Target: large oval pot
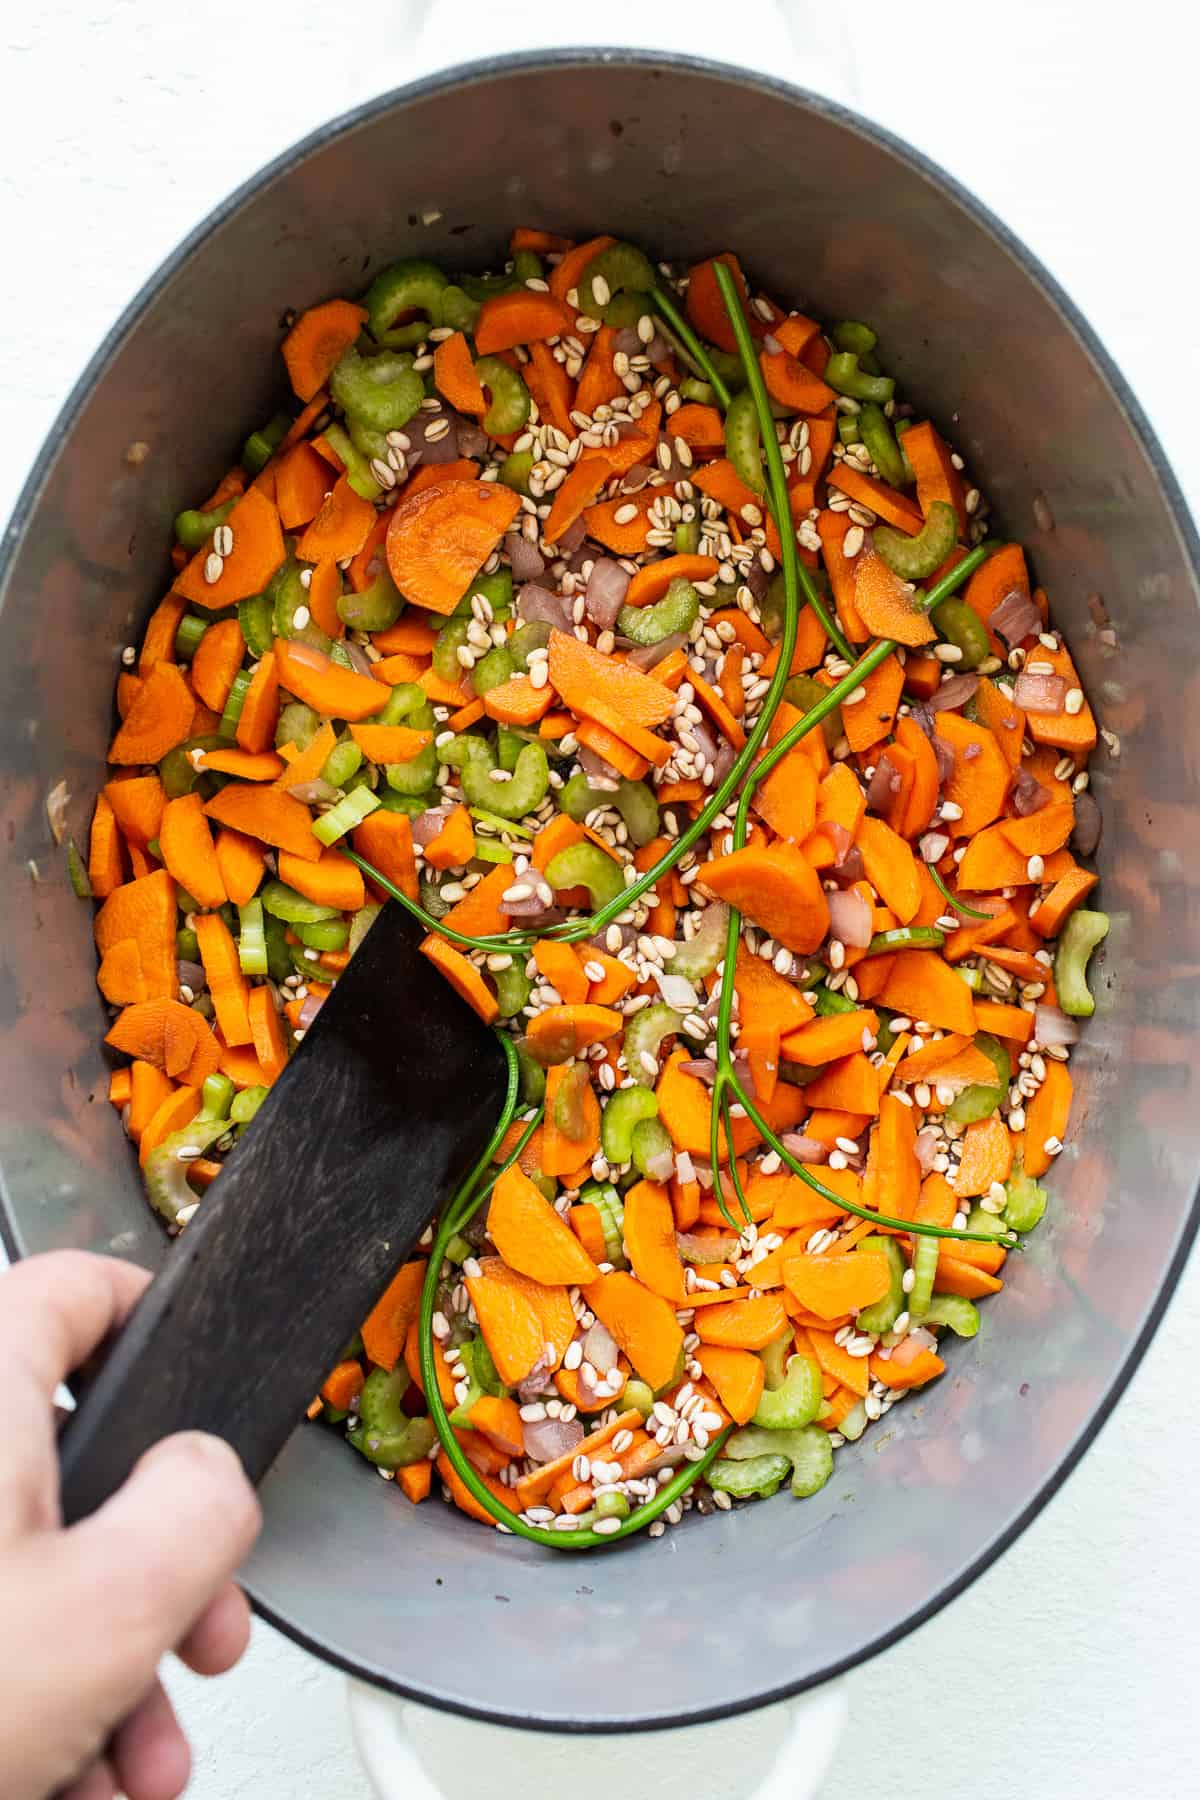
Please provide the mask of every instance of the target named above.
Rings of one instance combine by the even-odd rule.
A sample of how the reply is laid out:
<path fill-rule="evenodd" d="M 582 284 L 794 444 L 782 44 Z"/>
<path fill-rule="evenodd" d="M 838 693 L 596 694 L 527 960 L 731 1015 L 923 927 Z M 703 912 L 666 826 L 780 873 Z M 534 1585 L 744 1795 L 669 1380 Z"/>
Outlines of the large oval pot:
<path fill-rule="evenodd" d="M 1063 1480 L 1125 1385 L 1166 1302 L 1195 1227 L 1200 865 L 1191 807 L 1200 755 L 1196 542 L 1175 484 L 1130 393 L 1081 318 L 1017 243 L 946 177 L 876 129 L 805 94 L 728 68 L 658 56 L 583 51 L 478 65 L 390 95 L 314 136 L 249 183 L 177 252 L 132 305 L 81 381 L 30 479 L 4 548 L 0 650 L 2 863 L 0 1161 L 8 1241 L 19 1253 L 75 1244 L 160 1263 L 168 1249 L 143 1201 L 133 1155 L 108 1104 L 88 910 L 73 898 L 45 823 L 44 795 L 65 779 L 73 831 L 82 838 L 108 740 L 116 666 L 165 586 L 171 515 L 206 490 L 278 399 L 280 316 L 330 294 L 360 290 L 380 263 L 415 252 L 460 268 L 493 264 L 518 222 L 585 235 L 608 228 L 683 258 L 732 245 L 764 287 L 823 316 L 869 318 L 905 391 L 949 431 L 981 478 L 1001 524 L 1025 543 L 1121 756 L 1097 756 L 1095 786 L 1105 812 L 1101 890 L 1113 920 L 1095 1019 L 1076 1058 L 1078 1097 L 1069 1148 L 1054 1169 L 1052 1210 L 973 1343 L 953 1346 L 947 1377 L 839 1457 L 834 1480 L 802 1506 L 784 1498 L 589 1557 L 549 1553 L 476 1526 L 437 1502 L 414 1509 L 324 1430 L 299 1429 L 263 1489 L 267 1525 L 245 1579 L 262 1613 L 336 1663 L 431 1703 L 535 1727 L 624 1729 L 713 1717 L 800 1689 L 897 1639 L 985 1569 Z M 1091 596 L 1102 595 L 1119 634 L 1117 655 L 1096 634 Z"/>

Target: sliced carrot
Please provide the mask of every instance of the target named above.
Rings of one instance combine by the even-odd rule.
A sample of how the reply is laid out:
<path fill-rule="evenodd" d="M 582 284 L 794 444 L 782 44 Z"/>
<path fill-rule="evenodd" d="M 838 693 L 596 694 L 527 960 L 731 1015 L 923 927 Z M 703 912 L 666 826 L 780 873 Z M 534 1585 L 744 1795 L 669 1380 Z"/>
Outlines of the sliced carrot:
<path fill-rule="evenodd" d="M 393 510 L 387 536 L 387 560 L 393 581 L 409 602 L 444 616 L 452 613 L 481 566 L 511 525 L 520 507 L 520 497 L 502 484 L 473 481 L 440 481 L 413 493 L 411 484 Z"/>
<path fill-rule="evenodd" d="M 310 401 L 325 384 L 333 368 L 347 349 L 355 342 L 368 315 L 364 308 L 341 299 L 334 299 L 311 308 L 301 314 L 283 341 L 282 353 L 294 391 L 302 401 Z"/>

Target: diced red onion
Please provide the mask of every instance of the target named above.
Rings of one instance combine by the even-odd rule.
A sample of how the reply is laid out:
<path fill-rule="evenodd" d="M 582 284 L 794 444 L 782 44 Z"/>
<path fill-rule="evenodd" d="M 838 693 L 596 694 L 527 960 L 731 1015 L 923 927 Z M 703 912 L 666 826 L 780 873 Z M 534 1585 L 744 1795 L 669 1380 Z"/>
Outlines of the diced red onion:
<path fill-rule="evenodd" d="M 680 1072 L 698 1079 L 711 1087 L 715 1084 L 716 1064 L 712 1059 L 691 1059 L 679 1064 Z"/>
<path fill-rule="evenodd" d="M 655 331 L 654 335 L 642 348 L 643 352 L 652 364 L 658 364 L 668 359 L 672 353 L 672 346 L 661 333 Z"/>
<path fill-rule="evenodd" d="M 688 728 L 698 745 L 698 753 L 706 763 L 711 761 L 715 762 L 719 748 L 717 740 L 706 719 L 694 722 L 690 722 Z"/>
<path fill-rule="evenodd" d="M 411 819 L 411 831 L 414 844 L 423 847 L 435 838 L 441 831 L 452 809 L 449 804 L 425 810 Z"/>
<path fill-rule="evenodd" d="M 597 1320 L 588 1330 L 582 1344 L 583 1357 L 602 1375 L 606 1375 L 617 1366 L 620 1353 L 619 1346 L 604 1324 Z"/>
<path fill-rule="evenodd" d="M 675 440 L 667 433 L 660 433 L 658 440 L 657 466 L 662 472 L 667 482 L 673 483 L 690 478 L 693 472 L 690 466 L 683 463 L 680 459 L 675 448 Z"/>
<path fill-rule="evenodd" d="M 517 901 L 506 901 L 503 908 L 512 920 L 535 921 L 544 925 L 560 922 L 565 915 L 562 910 L 543 898 L 539 893 Z"/>
<path fill-rule="evenodd" d="M 955 753 L 953 748 L 946 740 L 935 734 L 930 739 L 937 763 L 939 783 L 941 784 L 950 779 L 953 774 L 955 765 Z"/>
<path fill-rule="evenodd" d="M 634 943 L 639 934 L 636 927 L 628 924 L 616 926 L 621 935 L 621 948 L 625 948 Z M 591 947 L 608 951 L 607 933 L 613 929 L 611 925 L 595 935 L 589 942 Z M 608 954 L 616 954 L 610 950 Z"/>
<path fill-rule="evenodd" d="M 686 635 L 682 633 L 672 633 L 651 645 L 636 645 L 629 650 L 627 659 L 631 665 L 643 671 L 651 670 L 675 650 L 682 647 L 687 641 Z"/>
<path fill-rule="evenodd" d="M 1018 816 L 1026 817 L 1040 810 L 1049 803 L 1050 797 L 1049 791 L 1036 780 L 1028 769 L 1022 766 L 1017 769 L 1012 797 L 1014 809 Z"/>
<path fill-rule="evenodd" d="M 322 994 L 316 994 L 309 992 L 302 1003 L 298 1019 L 298 1029 L 306 1031 L 312 1025 L 324 1002 L 326 996 Z"/>
<path fill-rule="evenodd" d="M 518 1382 L 515 1390 L 518 1401 L 522 1404 L 529 1404 L 535 1401 L 550 1383 L 550 1367 L 549 1360 L 543 1350 L 525 1377 Z"/>
<path fill-rule="evenodd" d="M 517 583 L 534 580 L 545 571 L 545 561 L 536 544 L 532 542 L 520 531 L 511 531 L 504 538 L 504 547 L 514 578 Z"/>
<path fill-rule="evenodd" d="M 867 804 L 869 809 L 877 813 L 886 811 L 900 788 L 902 779 L 899 769 L 894 765 L 886 749 L 880 756 L 867 788 Z"/>
<path fill-rule="evenodd" d="M 612 344 L 613 351 L 627 355 L 636 355 L 642 352 L 643 348 L 637 329 L 633 327 L 621 327 L 615 332 Z"/>
<path fill-rule="evenodd" d="M 1075 796 L 1075 819 L 1070 841 L 1072 849 L 1079 855 L 1087 857 L 1093 854 L 1099 843 L 1102 831 L 1102 815 L 1097 801 L 1088 789 Z"/>
<path fill-rule="evenodd" d="M 404 433 L 409 438 L 410 449 L 405 458 L 411 468 L 417 462 L 427 465 L 442 464 L 457 460 L 459 456 L 457 421 L 455 415 L 440 407 L 436 410 L 421 409 L 405 426 Z M 450 428 L 444 435 L 430 440 L 428 433 L 431 427 L 442 420 L 449 420 Z"/>
<path fill-rule="evenodd" d="M 938 1152 L 937 1134 L 930 1130 L 923 1130 L 918 1133 L 914 1143 L 914 1155 L 923 1176 L 930 1173 Z"/>
<path fill-rule="evenodd" d="M 288 790 L 292 797 L 305 805 L 314 805 L 324 802 L 332 803 L 338 799 L 338 790 L 328 782 L 320 778 L 316 778 L 310 781 L 295 784 Z"/>
<path fill-rule="evenodd" d="M 918 848 L 923 861 L 930 864 L 939 862 L 949 849 L 950 839 L 944 832 L 928 832 L 919 839 Z"/>
<path fill-rule="evenodd" d="M 655 1182 L 664 1183 L 669 1182 L 674 1172 L 674 1151 L 669 1145 L 658 1150 L 645 1159 L 645 1170 L 648 1177 Z"/>
<path fill-rule="evenodd" d="M 742 574 L 744 582 L 749 588 L 755 600 L 759 602 L 765 597 L 771 577 L 756 556 L 752 561 L 745 565 Z"/>
<path fill-rule="evenodd" d="M 873 935 L 873 923 L 872 910 L 864 897 L 854 887 L 829 893 L 827 897 L 830 920 L 830 934 L 849 947 L 862 949 L 868 946 Z"/>
<path fill-rule="evenodd" d="M 585 1435 L 584 1426 L 578 1418 L 567 1420 L 549 1417 L 542 1420 L 526 1423 L 523 1432 L 525 1454 L 537 1463 L 548 1463 L 573 1452 Z"/>
<path fill-rule="evenodd" d="M 861 852 L 856 844 L 851 843 L 836 863 L 831 867 L 830 874 L 840 887 L 848 887 L 865 878 L 865 868 Z"/>
<path fill-rule="evenodd" d="M 1069 690 L 1069 684 L 1064 678 L 1055 674 L 1032 674 L 1022 670 L 1014 686 L 1013 698 L 1015 706 L 1027 712 L 1056 716 L 1064 713 L 1066 696 Z"/>
<path fill-rule="evenodd" d="M 582 745 L 577 752 L 577 759 L 583 772 L 587 775 L 590 785 L 602 788 L 606 791 L 617 792 L 621 778 L 620 772 L 588 747 Z"/>
<path fill-rule="evenodd" d="M 456 421 L 457 445 L 459 458 L 480 459 L 486 455 L 489 445 L 489 437 L 482 427 L 473 421 L 461 419 Z"/>
<path fill-rule="evenodd" d="M 182 986 L 187 986 L 195 996 L 204 991 L 207 985 L 207 978 L 203 966 L 199 963 L 182 959 L 177 961 L 176 968 L 177 982 Z"/>
<path fill-rule="evenodd" d="M 711 1234 L 699 1234 L 676 1232 L 676 1245 L 681 1258 L 691 1264 L 701 1266 L 724 1262 L 738 1250 L 738 1240 L 727 1236 L 717 1237 Z"/>
<path fill-rule="evenodd" d="M 558 546 L 561 553 L 568 556 L 574 555 L 583 544 L 586 534 L 586 523 L 581 515 L 570 524 L 563 532 L 558 541 Z"/>
<path fill-rule="evenodd" d="M 1034 1034 L 1039 1043 L 1046 1047 L 1054 1048 L 1071 1046 L 1079 1040 L 1080 1028 L 1077 1021 L 1064 1013 L 1059 1008 L 1039 1002 L 1036 1007 Z"/>
<path fill-rule="evenodd" d="M 992 631 L 1002 638 L 1010 648 L 1041 632 L 1042 624 L 1040 614 L 1028 595 L 1015 588 L 1009 590 L 990 615 L 987 622 Z"/>
<path fill-rule="evenodd" d="M 371 662 L 362 647 L 347 639 L 343 641 L 343 648 L 354 672 L 364 675 L 370 675 L 372 666 Z"/>
<path fill-rule="evenodd" d="M 623 476 L 620 486 L 620 495 L 625 496 L 638 493 L 649 483 L 654 467 L 648 462 L 637 463 Z"/>
<path fill-rule="evenodd" d="M 533 581 L 528 581 L 519 589 L 516 600 L 516 611 L 522 622 L 544 621 L 562 631 L 569 632 L 573 629 L 571 602 L 564 596 L 559 595 Z"/>
<path fill-rule="evenodd" d="M 735 1076 L 743 1088 L 747 1090 L 752 1098 L 756 1099 L 760 1098 L 751 1062 L 748 1053 L 737 1051 L 733 1058 L 733 1068 Z"/>
<path fill-rule="evenodd" d="M 631 579 L 629 573 L 615 560 L 609 557 L 599 557 L 593 564 L 584 594 L 587 615 L 595 623 L 605 629 L 613 627 L 624 603 Z"/>
<path fill-rule="evenodd" d="M 953 674 L 944 681 L 930 698 L 928 704 L 933 712 L 956 711 L 965 705 L 975 694 L 979 684 L 979 677 L 972 673 Z"/>
<path fill-rule="evenodd" d="M 918 701 L 911 706 L 909 716 L 928 738 L 932 738 L 934 730 L 934 716 L 932 710 L 926 702 Z"/>
<path fill-rule="evenodd" d="M 659 989 L 665 1003 L 675 1010 L 686 1014 L 694 1009 L 697 1004 L 698 998 L 695 987 L 686 977 L 678 974 L 660 973 L 656 971 Z"/>
<path fill-rule="evenodd" d="M 823 1164 L 828 1160 L 829 1148 L 823 1141 L 795 1132 L 784 1132 L 780 1140 L 792 1156 L 799 1162 L 806 1165 L 816 1165 Z"/>

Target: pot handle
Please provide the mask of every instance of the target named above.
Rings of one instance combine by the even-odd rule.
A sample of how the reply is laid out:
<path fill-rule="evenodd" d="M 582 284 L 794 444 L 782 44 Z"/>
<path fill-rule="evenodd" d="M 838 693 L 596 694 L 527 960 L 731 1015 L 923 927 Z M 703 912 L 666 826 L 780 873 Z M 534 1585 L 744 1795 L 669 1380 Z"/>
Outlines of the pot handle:
<path fill-rule="evenodd" d="M 415 1749 L 409 1727 L 418 1732 L 424 1709 L 353 1679 L 348 1684 L 348 1702 L 355 1743 L 378 1800 L 459 1800 L 459 1792 L 447 1798 L 429 1777 Z M 846 1684 L 838 1678 L 787 1703 L 791 1717 L 774 1762 L 757 1791 L 744 1800 L 816 1800 L 842 1737 L 848 1713 Z M 614 1790 L 632 1780 L 644 1786 L 647 1740 L 641 1736 L 532 1734 L 471 1722 L 470 1729 L 500 1738 L 518 1736 L 526 1739 L 527 1753 L 564 1759 L 555 1775 L 569 1776 L 569 1758 L 586 1754 L 590 1767 L 609 1756 L 614 1764 Z M 730 1723 L 718 1722 L 671 1732 L 670 1781 L 656 1779 L 656 1788 L 666 1800 L 675 1792 L 702 1793 L 721 1757 L 721 1734 Z M 463 1756 L 456 1785 L 462 1794 L 477 1790 L 469 1760 Z M 534 1778 L 527 1785 L 548 1790 L 555 1783 Z M 636 1766 L 627 1762 L 636 1753 Z"/>
<path fill-rule="evenodd" d="M 471 13 L 469 54 L 472 60 L 518 52 L 598 46 L 703 53 L 705 45 L 697 40 L 695 7 L 668 0 L 650 8 L 643 0 L 607 0 L 601 36 L 594 36 L 559 9 L 527 0 L 521 5 L 483 8 Z M 751 69 L 790 81 L 848 105 L 857 105 L 860 91 L 859 69 L 846 16 L 852 9 L 818 5 L 817 0 L 740 0 L 738 11 L 738 60 Z M 405 70 L 410 78 L 444 69 L 462 58 L 461 11 L 442 0 L 418 0 L 412 9 L 414 30 Z"/>

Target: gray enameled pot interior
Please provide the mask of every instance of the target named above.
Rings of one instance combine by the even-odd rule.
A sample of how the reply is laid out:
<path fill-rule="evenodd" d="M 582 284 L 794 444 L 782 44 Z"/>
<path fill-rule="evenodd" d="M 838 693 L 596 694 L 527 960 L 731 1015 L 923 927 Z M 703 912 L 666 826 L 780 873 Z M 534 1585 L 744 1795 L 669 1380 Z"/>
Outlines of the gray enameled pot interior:
<path fill-rule="evenodd" d="M 1080 321 L 1014 242 L 944 177 L 862 122 L 800 93 L 709 64 L 585 51 L 476 67 L 387 98 L 311 140 L 244 189 L 151 283 L 89 370 L 40 462 L 8 536 L 0 629 L 0 754 L 3 760 L 0 1161 L 10 1243 L 22 1252 L 75 1244 L 159 1263 L 167 1249 L 141 1198 L 134 1159 L 108 1104 L 88 912 L 72 896 L 45 824 L 44 795 L 65 778 L 72 831 L 82 843 L 111 725 L 111 692 L 120 655 L 165 587 L 171 515 L 207 489 L 280 396 L 279 321 L 284 309 L 361 288 L 381 262 L 416 252 L 462 268 L 494 264 L 515 223 L 585 234 L 610 228 L 678 257 L 734 246 L 760 284 L 806 311 L 870 319 L 906 392 L 951 435 L 992 500 L 1000 525 L 1024 541 L 1122 757 L 1098 756 L 1095 788 L 1105 812 L 1102 899 L 1113 917 L 1096 1018 L 1074 1063 L 1079 1097 L 1049 1216 L 973 1344 L 952 1345 L 946 1378 L 841 1455 L 827 1489 L 803 1505 L 786 1497 L 606 1554 L 555 1555 L 481 1529 L 435 1501 L 415 1509 L 322 1429 L 300 1429 L 264 1488 L 267 1528 L 245 1574 L 254 1599 L 276 1621 L 335 1660 L 432 1703 L 550 1728 L 638 1727 L 717 1715 L 808 1684 L 892 1639 L 961 1587 L 1020 1528 L 1070 1466 L 1121 1388 L 1168 1295 L 1190 1237 L 1198 1157 L 1193 1032 L 1200 965 L 1196 832 L 1188 829 L 1200 743 L 1194 543 L 1184 508 L 1132 400 Z M 1106 658 L 1088 614 L 1100 593 L 1120 634 L 1120 656 Z M 140 439 L 151 453 L 135 467 L 124 451 Z"/>

